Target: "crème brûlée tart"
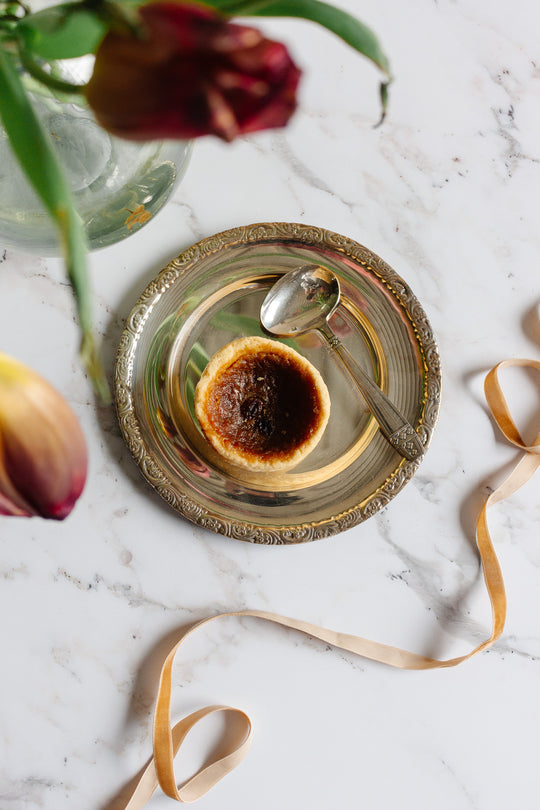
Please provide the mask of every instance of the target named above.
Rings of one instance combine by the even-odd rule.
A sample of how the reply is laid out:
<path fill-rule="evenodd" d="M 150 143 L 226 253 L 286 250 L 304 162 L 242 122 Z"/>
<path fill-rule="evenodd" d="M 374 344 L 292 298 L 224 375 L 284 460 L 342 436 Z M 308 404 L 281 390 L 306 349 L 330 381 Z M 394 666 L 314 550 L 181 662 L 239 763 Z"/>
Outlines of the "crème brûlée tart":
<path fill-rule="evenodd" d="M 330 399 L 328 390 L 319 372 L 307 359 L 291 348 L 277 341 L 259 337 L 247 337 L 235 340 L 222 348 L 211 358 L 197 385 L 195 395 L 195 413 L 205 437 L 217 452 L 229 462 L 251 470 L 269 471 L 290 469 L 304 459 L 317 445 L 326 427 L 330 412 Z"/>

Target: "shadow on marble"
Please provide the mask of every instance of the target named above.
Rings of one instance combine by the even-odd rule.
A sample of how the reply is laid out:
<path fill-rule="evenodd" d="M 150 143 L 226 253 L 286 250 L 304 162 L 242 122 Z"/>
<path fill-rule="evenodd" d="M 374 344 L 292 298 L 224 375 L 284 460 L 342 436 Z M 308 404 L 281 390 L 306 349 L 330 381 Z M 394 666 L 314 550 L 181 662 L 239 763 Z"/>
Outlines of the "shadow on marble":
<path fill-rule="evenodd" d="M 521 325 L 525 336 L 533 342 L 539 349 L 540 354 L 540 301 L 536 301 L 525 313 L 522 319 Z"/>
<path fill-rule="evenodd" d="M 152 647 L 143 659 L 136 676 L 121 733 L 124 738 L 129 738 L 133 726 L 140 728 L 142 722 L 152 726 L 148 716 L 155 703 L 162 666 L 167 656 L 178 641 L 198 620 L 179 625 L 172 631 L 166 633 Z M 220 713 L 221 730 L 217 739 L 208 744 L 199 768 L 202 769 L 239 746 L 245 737 L 245 725 L 233 712 Z M 135 775 L 126 782 L 115 794 L 100 805 L 99 810 L 124 810 L 127 803 L 150 760 L 148 759 Z M 186 714 L 195 709 L 186 708 Z M 173 724 L 179 720 L 172 717 Z M 151 736 L 148 732 L 149 746 Z M 181 756 L 180 750 L 176 758 Z M 190 741 L 188 735 L 185 741 Z"/>
<path fill-rule="evenodd" d="M 134 777 L 133 777 L 121 787 L 115 795 L 105 801 L 105 803 L 100 805 L 98 810 L 124 810 L 140 779 L 150 760 L 147 760 Z"/>
<path fill-rule="evenodd" d="M 480 378 L 485 378 L 490 369 L 486 367 L 472 369 L 462 375 L 462 380 L 470 395 L 487 416 L 492 431 L 494 444 L 503 445 L 513 452 L 510 460 L 490 471 L 476 482 L 469 495 L 463 500 L 459 514 L 462 531 L 475 552 L 478 564 L 478 570 L 473 582 L 470 583 L 469 591 L 473 588 L 481 572 L 480 559 L 476 542 L 476 526 L 480 512 L 487 498 L 512 472 L 523 455 L 523 451 L 510 445 L 497 424 L 485 399 L 474 392 L 474 384 Z M 526 311 L 522 323 L 525 335 L 536 343 L 540 343 L 540 328 L 538 304 Z M 539 411 L 536 407 L 518 427 L 525 441 L 533 442 L 539 432 Z M 537 402 L 540 402 L 540 375 L 531 368 L 523 368 L 519 371 L 525 375 L 530 385 L 530 390 L 535 390 Z M 458 613 L 462 599 L 458 598 L 453 613 Z"/>
<path fill-rule="evenodd" d="M 132 280 L 117 309 L 110 312 L 108 321 L 105 325 L 102 340 L 102 354 L 108 382 L 114 396 L 114 370 L 118 345 L 128 317 L 136 302 L 148 285 L 169 262 L 189 246 L 180 246 L 174 256 L 159 259 L 136 279 Z M 111 455 L 116 461 L 119 472 L 125 474 L 142 498 L 150 499 L 154 505 L 168 515 L 172 512 L 171 508 L 152 488 L 143 478 L 124 441 L 118 424 L 114 405 L 105 405 L 96 397 L 94 402 L 97 421 L 105 443 Z"/>
<path fill-rule="evenodd" d="M 520 373 L 527 382 L 529 390 L 535 392 L 538 407 L 533 407 L 526 416 L 515 417 L 516 425 L 525 443 L 533 443 L 540 431 L 540 373 L 532 368 L 523 367 L 518 369 Z M 463 373 L 462 379 L 471 397 L 483 411 L 488 419 L 492 429 L 494 444 L 510 446 L 497 424 L 485 399 L 474 392 L 472 383 L 480 377 L 484 379 L 490 369 L 486 366 Z M 538 359 L 540 362 L 540 353 Z"/>

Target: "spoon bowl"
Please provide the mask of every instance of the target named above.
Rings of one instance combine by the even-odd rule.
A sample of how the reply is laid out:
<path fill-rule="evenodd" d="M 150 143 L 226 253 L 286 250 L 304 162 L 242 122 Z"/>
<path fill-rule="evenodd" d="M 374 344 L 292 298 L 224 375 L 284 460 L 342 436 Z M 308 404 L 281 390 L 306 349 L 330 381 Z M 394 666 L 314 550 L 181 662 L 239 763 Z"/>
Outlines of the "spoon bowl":
<path fill-rule="evenodd" d="M 261 310 L 261 324 L 267 333 L 281 337 L 293 337 L 326 326 L 327 322 L 339 304 L 340 290 L 337 277 L 327 269 L 318 265 L 304 265 L 286 273 L 274 284 L 264 300 Z"/>
<path fill-rule="evenodd" d="M 267 333 L 276 337 L 287 338 L 298 336 L 316 329 L 334 356 L 339 360 L 339 366 L 357 397 L 367 404 L 386 439 L 405 459 L 418 460 L 424 453 L 423 445 L 414 429 L 391 401 L 361 367 L 346 348 L 331 330 L 328 320 L 338 307 L 340 300 L 340 288 L 338 278 L 328 269 L 319 265 L 304 265 L 286 273 L 272 286 L 263 302 L 260 313 L 261 325 Z"/>

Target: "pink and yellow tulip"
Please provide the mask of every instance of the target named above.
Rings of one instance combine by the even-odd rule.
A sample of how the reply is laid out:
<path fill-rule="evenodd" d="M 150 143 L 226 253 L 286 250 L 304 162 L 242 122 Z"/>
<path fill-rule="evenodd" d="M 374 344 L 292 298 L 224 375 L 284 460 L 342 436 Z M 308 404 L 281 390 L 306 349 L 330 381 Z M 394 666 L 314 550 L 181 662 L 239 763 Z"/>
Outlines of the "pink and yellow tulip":
<path fill-rule="evenodd" d="M 37 516 L 62 520 L 69 514 L 83 489 L 87 471 L 87 453 L 85 440 L 77 418 L 63 397 L 38 374 L 12 358 L 0 353 L 0 515 Z"/>

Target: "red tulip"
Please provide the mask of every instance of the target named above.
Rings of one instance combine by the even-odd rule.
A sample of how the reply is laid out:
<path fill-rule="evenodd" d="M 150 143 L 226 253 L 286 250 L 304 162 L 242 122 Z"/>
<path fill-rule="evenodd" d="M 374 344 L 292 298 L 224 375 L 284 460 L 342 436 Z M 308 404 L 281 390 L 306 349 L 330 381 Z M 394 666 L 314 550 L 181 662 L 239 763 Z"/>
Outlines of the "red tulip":
<path fill-rule="evenodd" d="M 31 516 L 39 515 L 46 518 L 63 519 L 70 513 L 85 484 L 87 468 L 87 454 L 84 436 L 75 415 L 61 395 L 36 373 L 15 360 L 0 353 L 0 515 Z"/>
<path fill-rule="evenodd" d="M 139 11 L 143 26 L 141 35 L 113 30 L 107 33 L 97 51 L 93 74 L 86 88 L 87 99 L 101 125 L 115 135 L 136 140 L 171 138 L 188 139 L 207 134 L 215 134 L 228 141 L 240 134 L 286 125 L 296 106 L 296 93 L 300 72 L 291 59 L 284 45 L 264 38 L 256 29 L 235 24 L 204 6 L 158 1 L 142 6 Z"/>

